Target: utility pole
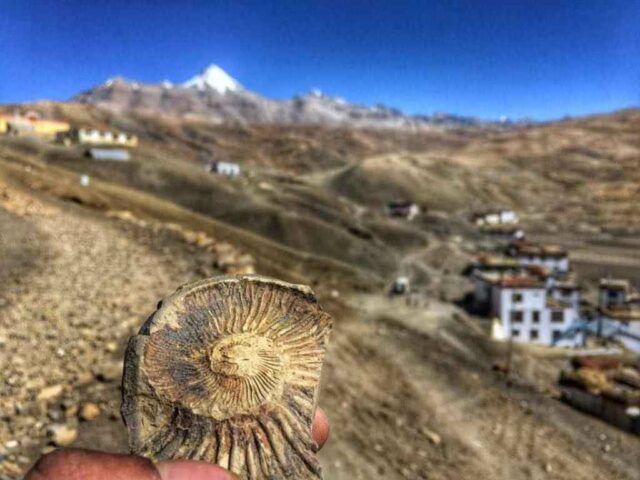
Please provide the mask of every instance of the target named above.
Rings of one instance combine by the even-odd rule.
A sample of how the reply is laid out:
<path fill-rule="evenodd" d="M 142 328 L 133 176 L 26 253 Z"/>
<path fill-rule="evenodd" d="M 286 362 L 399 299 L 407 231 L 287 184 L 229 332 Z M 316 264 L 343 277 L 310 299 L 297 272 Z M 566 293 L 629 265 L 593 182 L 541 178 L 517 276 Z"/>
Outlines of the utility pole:
<path fill-rule="evenodd" d="M 509 376 L 511 368 L 512 359 L 513 353 L 513 338 L 512 333 L 510 333 L 508 342 L 507 353 L 507 357 L 505 369 L 506 375 Z"/>

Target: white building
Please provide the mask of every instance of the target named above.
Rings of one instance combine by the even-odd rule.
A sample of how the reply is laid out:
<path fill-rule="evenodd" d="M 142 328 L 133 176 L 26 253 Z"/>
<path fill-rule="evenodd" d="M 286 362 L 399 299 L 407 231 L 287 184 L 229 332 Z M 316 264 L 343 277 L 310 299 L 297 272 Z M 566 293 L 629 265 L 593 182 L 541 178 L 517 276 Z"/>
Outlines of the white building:
<path fill-rule="evenodd" d="M 627 302 L 632 292 L 630 283 L 628 280 L 622 279 L 602 278 L 599 283 L 598 302 L 600 307 L 605 308 L 611 305 L 621 305 Z"/>
<path fill-rule="evenodd" d="M 513 210 L 496 210 L 498 211 L 493 211 L 475 214 L 473 218 L 476 225 L 478 226 L 499 225 L 516 224 L 520 221 L 517 215 Z"/>
<path fill-rule="evenodd" d="M 507 249 L 507 253 L 517 259 L 523 265 L 536 265 L 548 269 L 556 274 L 564 274 L 568 273 L 570 268 L 569 255 L 567 251 L 559 246 L 551 245 L 541 245 L 529 242 L 525 240 L 512 242 Z"/>
<path fill-rule="evenodd" d="M 473 310 L 477 313 L 485 314 L 490 312 L 491 306 L 491 296 L 492 282 L 488 281 L 484 274 L 494 275 L 519 276 L 528 276 L 535 277 L 544 282 L 546 289 L 551 288 L 555 282 L 550 271 L 538 266 L 532 265 L 522 265 L 516 259 L 512 257 L 489 254 L 484 254 L 477 257 L 466 269 L 466 273 L 470 278 L 474 285 L 473 304 Z"/>
<path fill-rule="evenodd" d="M 601 306 L 599 310 L 600 317 L 600 321 L 608 322 L 612 322 L 618 327 L 618 331 L 614 338 L 623 344 L 629 349 L 636 352 L 640 352 L 640 299 L 634 298 L 620 304 L 611 304 L 607 306 Z"/>
<path fill-rule="evenodd" d="M 208 171 L 222 175 L 231 177 L 235 177 L 239 175 L 241 170 L 239 164 L 230 162 L 216 161 L 208 166 Z"/>
<path fill-rule="evenodd" d="M 113 161 L 126 162 L 130 160 L 130 155 L 128 151 L 123 149 L 92 148 L 87 150 L 86 156 L 94 160 L 107 161 Z"/>
<path fill-rule="evenodd" d="M 68 146 L 72 144 L 89 145 L 100 145 L 104 146 L 111 145 L 127 147 L 135 147 L 138 143 L 138 138 L 134 135 L 121 132 L 102 131 L 97 129 L 81 128 L 73 128 L 66 132 L 62 132 L 57 135 L 57 140 L 62 143 Z"/>
<path fill-rule="evenodd" d="M 612 341 L 634 352 L 640 352 L 640 299 L 632 290 L 629 282 L 625 280 L 602 279 L 600 283 L 599 298 L 600 305 L 596 312 L 577 322 L 564 334 L 561 344 L 568 342 L 576 346 L 584 346 L 589 338 L 596 338 L 598 342 L 607 341 Z M 569 292 L 565 292 L 568 301 L 576 302 Z"/>
<path fill-rule="evenodd" d="M 565 330 L 579 318 L 579 309 L 575 308 L 573 301 L 558 300 L 549 294 L 545 281 L 539 277 L 519 275 L 508 275 L 497 273 L 482 273 L 479 277 L 490 286 L 490 314 L 497 319 L 497 325 L 493 329 L 494 337 L 501 339 L 512 339 L 519 342 L 528 342 L 548 345 L 552 345 L 559 340 Z M 579 305 L 579 297 L 576 303 Z"/>

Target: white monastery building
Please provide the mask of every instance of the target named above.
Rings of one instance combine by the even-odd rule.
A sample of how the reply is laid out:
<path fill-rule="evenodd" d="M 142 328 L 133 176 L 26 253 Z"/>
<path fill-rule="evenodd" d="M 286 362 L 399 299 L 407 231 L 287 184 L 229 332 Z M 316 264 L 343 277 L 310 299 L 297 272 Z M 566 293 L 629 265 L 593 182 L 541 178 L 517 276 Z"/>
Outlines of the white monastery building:
<path fill-rule="evenodd" d="M 504 340 L 511 339 L 515 341 L 537 343 L 547 345 L 552 345 L 559 341 L 564 331 L 579 318 L 579 290 L 575 290 L 578 296 L 576 301 L 572 295 L 571 300 L 565 299 L 559 300 L 553 297 L 553 290 L 549 291 L 543 278 L 533 276 L 515 275 L 508 275 L 496 273 L 483 273 L 481 278 L 490 285 L 490 314 L 495 320 L 496 324 L 493 329 L 495 338 Z"/>

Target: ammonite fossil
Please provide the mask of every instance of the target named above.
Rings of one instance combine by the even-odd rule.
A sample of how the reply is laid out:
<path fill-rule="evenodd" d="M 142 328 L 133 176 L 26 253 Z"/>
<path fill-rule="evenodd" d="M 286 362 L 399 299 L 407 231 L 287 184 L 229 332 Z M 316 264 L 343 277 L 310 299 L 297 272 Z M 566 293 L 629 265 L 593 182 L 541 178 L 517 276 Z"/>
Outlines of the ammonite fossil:
<path fill-rule="evenodd" d="M 122 413 L 129 432 L 131 451 L 157 461 L 178 458 L 201 460 L 215 463 L 231 470 L 243 479 L 321 479 L 321 474 L 311 430 L 322 363 L 332 319 L 319 306 L 312 291 L 306 287 L 252 275 L 214 278 L 186 285 L 161 302 L 157 310 L 145 323 L 138 334 L 130 339 L 125 360 Z"/>

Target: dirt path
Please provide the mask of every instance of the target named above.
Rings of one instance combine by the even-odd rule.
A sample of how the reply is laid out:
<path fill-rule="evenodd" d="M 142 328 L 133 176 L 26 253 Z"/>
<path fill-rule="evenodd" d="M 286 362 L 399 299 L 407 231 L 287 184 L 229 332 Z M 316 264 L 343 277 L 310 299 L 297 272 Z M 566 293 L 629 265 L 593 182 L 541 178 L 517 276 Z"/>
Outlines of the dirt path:
<path fill-rule="evenodd" d="M 636 454 L 640 446 L 639 439 L 575 411 L 550 396 L 541 373 L 545 368 L 557 372 L 557 366 L 531 352 L 516 352 L 515 373 L 510 385 L 491 369 L 492 362 L 501 357 L 501 350 L 488 341 L 480 326 L 446 302 L 430 301 L 428 309 L 414 308 L 400 299 L 390 300 L 383 296 L 367 295 L 352 299 L 352 305 L 360 310 L 356 320 L 340 324 L 328 363 L 328 377 L 323 398 L 332 416 L 334 435 L 325 452 L 327 477 L 334 479 L 360 478 L 411 479 L 573 479 L 640 479 L 640 463 Z"/>

